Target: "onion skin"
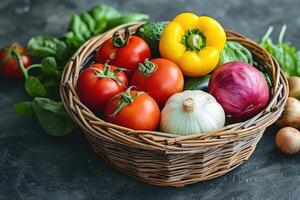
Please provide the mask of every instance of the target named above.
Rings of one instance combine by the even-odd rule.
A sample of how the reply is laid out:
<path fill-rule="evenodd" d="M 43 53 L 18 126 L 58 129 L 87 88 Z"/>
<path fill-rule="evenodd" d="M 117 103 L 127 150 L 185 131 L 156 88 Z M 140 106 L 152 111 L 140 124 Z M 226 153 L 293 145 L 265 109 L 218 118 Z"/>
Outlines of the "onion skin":
<path fill-rule="evenodd" d="M 300 134 L 298 130 L 294 128 L 290 127 L 287 127 L 280 129 L 276 136 L 275 140 L 277 148 L 282 152 L 286 154 L 294 154 L 299 152 L 300 150 Z"/>
<path fill-rule="evenodd" d="M 248 119 L 254 116 L 264 109 L 268 103 L 269 97 L 269 89 L 266 81 L 263 76 L 261 72 L 251 65 L 247 63 L 239 61 L 234 61 L 222 65 L 213 72 L 209 85 L 208 90 L 216 99 L 222 106 L 228 118 L 233 121 L 240 121 Z"/>
<path fill-rule="evenodd" d="M 300 128 L 300 101 L 297 99 L 293 97 L 288 97 L 283 114 L 283 116 L 281 120 L 277 122 L 278 125 L 282 127 L 288 126 L 296 128 Z"/>
<path fill-rule="evenodd" d="M 298 99 L 299 99 L 300 95 L 300 77 L 294 76 L 288 78 L 289 88 L 289 95 L 290 97 L 294 97 Z"/>

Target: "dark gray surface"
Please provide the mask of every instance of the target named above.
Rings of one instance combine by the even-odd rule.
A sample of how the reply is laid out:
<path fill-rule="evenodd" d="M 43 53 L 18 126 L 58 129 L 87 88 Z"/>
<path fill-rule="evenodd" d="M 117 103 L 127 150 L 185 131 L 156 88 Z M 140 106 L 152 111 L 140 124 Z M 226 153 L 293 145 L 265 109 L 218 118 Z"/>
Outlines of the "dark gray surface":
<path fill-rule="evenodd" d="M 300 199 L 300 156 L 286 156 L 277 151 L 274 144 L 274 136 L 277 128 L 270 128 L 263 137 L 252 157 L 245 164 L 224 176 L 213 180 L 180 188 L 170 188 L 153 186 L 139 182 L 116 171 L 107 165 L 93 153 L 86 140 L 80 132 L 61 138 L 56 138 L 48 136 L 44 133 L 33 118 L 23 118 L 14 113 L 12 107 L 15 102 L 22 100 L 26 97 L 23 91 L 21 82 L 9 82 L 0 80 L 0 200 L 16 200 L 20 199 L 41 200 L 51 200 L 62 199 L 66 200 L 119 199 L 173 199 L 177 200 L 212 199 Z M 299 13 L 300 5 L 300 0 L 185 0 L 143 0 L 127 1 L 123 0 L 111 1 L 107 0 L 101 2 L 106 2 L 124 11 L 135 11 L 150 14 L 152 20 L 168 20 L 178 13 L 184 11 L 192 11 L 217 18 L 225 27 L 229 28 L 255 39 L 261 37 L 269 25 L 273 25 L 278 29 L 284 23 L 288 25 L 287 39 L 294 43 L 300 49 L 300 17 Z M 68 13 L 89 8 L 101 1 L 93 0 L 79 0 L 75 1 L 59 0 L 48 1 L 28 0 L 19 1 L 9 0 L 0 0 L 0 46 L 12 42 L 17 41 L 25 43 L 31 36 L 39 34 L 61 34 L 66 28 L 68 17 Z"/>

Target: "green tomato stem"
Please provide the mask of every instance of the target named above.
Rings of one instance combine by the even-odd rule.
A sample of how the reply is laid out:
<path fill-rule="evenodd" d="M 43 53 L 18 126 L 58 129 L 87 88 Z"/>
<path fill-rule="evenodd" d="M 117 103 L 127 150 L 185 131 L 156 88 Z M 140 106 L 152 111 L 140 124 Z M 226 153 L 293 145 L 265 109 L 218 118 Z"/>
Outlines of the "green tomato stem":
<path fill-rule="evenodd" d="M 153 62 L 151 62 L 147 59 L 143 62 L 145 63 L 139 63 L 138 66 L 139 71 L 145 76 L 147 77 L 154 73 L 156 71 L 157 67 Z"/>
<path fill-rule="evenodd" d="M 119 48 L 120 48 L 126 45 L 129 39 L 130 34 L 129 31 L 128 27 L 125 27 L 124 34 L 125 34 L 124 37 L 119 33 L 121 32 L 116 31 L 118 32 L 115 32 L 112 38 L 113 44 L 114 47 Z"/>
<path fill-rule="evenodd" d="M 19 52 L 15 51 L 17 50 L 12 50 L 12 55 L 16 62 L 18 67 L 19 67 L 23 74 L 25 78 L 26 79 L 27 79 L 29 75 L 28 76 L 28 72 L 24 66 L 20 55 Z"/>

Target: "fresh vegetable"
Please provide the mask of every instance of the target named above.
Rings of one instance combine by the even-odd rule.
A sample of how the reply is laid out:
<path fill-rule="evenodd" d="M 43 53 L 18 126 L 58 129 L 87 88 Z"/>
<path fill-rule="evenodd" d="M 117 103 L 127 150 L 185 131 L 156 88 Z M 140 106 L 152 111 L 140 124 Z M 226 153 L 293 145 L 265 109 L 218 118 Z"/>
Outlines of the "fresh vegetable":
<path fill-rule="evenodd" d="M 77 87 L 76 87 L 78 95 L 81 101 L 91 110 L 96 113 L 100 113 L 104 110 L 107 103 L 112 97 L 121 92 L 125 91 L 128 85 L 128 80 L 122 69 L 106 64 L 93 64 L 88 68 L 83 71 L 79 76 L 77 83 Z"/>
<path fill-rule="evenodd" d="M 235 62 L 230 62 L 221 66 L 214 71 L 210 80 L 208 89 L 209 91 L 223 107 L 228 118 L 234 121 L 239 121 L 247 119 L 255 115 L 265 108 L 268 102 L 269 98 L 269 91 L 267 83 L 263 76 L 261 72 L 254 67 L 244 62 L 238 61 L 233 61 Z"/>
<path fill-rule="evenodd" d="M 68 32 L 59 37 L 49 36 L 36 36 L 30 39 L 28 43 L 28 49 L 30 54 L 41 58 L 42 63 L 32 65 L 27 69 L 23 71 L 24 76 L 27 77 L 25 81 L 25 90 L 34 99 L 31 101 L 18 102 L 15 106 L 17 112 L 23 115 L 27 115 L 34 114 L 37 118 L 42 127 L 48 134 L 55 135 L 66 134 L 72 132 L 75 128 L 74 124 L 70 126 L 71 120 L 66 113 L 63 117 L 57 112 L 51 112 L 50 116 L 49 111 L 41 105 L 43 112 L 52 118 L 61 119 L 57 124 L 55 119 L 50 124 L 49 120 L 42 116 L 36 111 L 41 111 L 41 109 L 33 109 L 34 103 L 36 97 L 43 97 L 43 99 L 56 105 L 61 105 L 59 93 L 59 86 L 62 72 L 65 65 L 69 59 L 80 46 L 90 38 L 106 31 L 116 25 L 124 22 L 144 20 L 149 17 L 147 15 L 136 13 L 131 13 L 130 16 L 122 14 L 114 8 L 104 4 L 100 4 L 87 11 L 85 11 L 79 14 L 72 13 L 68 31 Z M 28 73 L 32 68 L 36 69 L 34 73 Z M 27 65 L 24 64 L 24 70 Z M 60 109 L 64 109 L 62 105 Z"/>
<path fill-rule="evenodd" d="M 290 127 L 286 127 L 279 130 L 279 131 L 276 136 L 276 145 L 278 149 L 282 152 L 286 154 L 294 154 L 299 152 L 300 150 L 300 133 L 297 129 Z"/>
<path fill-rule="evenodd" d="M 184 80 L 183 75 L 179 67 L 173 62 L 169 60 L 162 58 L 155 58 L 157 59 L 147 60 L 142 64 L 140 63 L 138 67 L 132 76 L 131 81 L 131 85 L 136 86 L 138 90 L 146 92 L 153 98 L 154 98 L 160 107 L 162 107 L 170 96 L 183 90 Z"/>
<path fill-rule="evenodd" d="M 201 77 L 193 78 L 187 77 L 184 82 L 184 90 L 202 90 L 207 92 L 208 90 L 208 86 L 211 75 L 209 74 Z"/>
<path fill-rule="evenodd" d="M 99 63 L 103 63 L 107 61 L 111 64 L 119 67 L 123 67 L 128 70 L 126 73 L 129 78 L 140 62 L 141 64 L 145 59 L 150 58 L 151 54 L 149 47 L 145 41 L 139 37 L 132 35 L 130 36 L 128 28 L 125 28 L 125 33 L 124 37 L 118 32 L 115 33 L 112 38 L 105 41 L 99 48 L 96 55 L 96 61 Z"/>
<path fill-rule="evenodd" d="M 174 94 L 167 102 L 161 113 L 160 127 L 162 131 L 174 134 L 181 135 L 189 135 L 191 134 L 208 132 L 216 130 L 224 126 L 225 120 L 225 116 L 224 111 L 220 104 L 219 105 L 213 96 L 200 90 L 196 90 L 190 91 L 188 90 L 181 93 Z"/>
<path fill-rule="evenodd" d="M 289 76 L 300 76 L 300 51 L 297 51 L 294 46 L 293 47 L 291 43 L 287 43 L 283 42 L 283 38 L 287 27 L 288 26 L 284 25 L 281 30 L 279 36 L 277 45 L 276 43 L 275 45 L 270 37 L 274 27 L 270 27 L 267 31 L 263 37 L 260 42 L 260 45 L 266 49 L 271 55 L 273 55 L 280 65 L 281 69 Z"/>
<path fill-rule="evenodd" d="M 293 97 L 288 97 L 283 114 L 283 117 L 278 121 L 278 125 L 282 127 L 288 126 L 296 128 L 300 128 L 300 101 Z"/>
<path fill-rule="evenodd" d="M 178 65 L 182 70 L 184 75 L 194 77 L 205 75 L 212 71 L 218 63 L 221 51 L 223 50 L 226 40 L 226 35 L 224 30 L 220 24 L 215 20 L 206 16 L 200 16 L 190 13 L 182 13 L 174 18 L 165 28 L 162 34 L 159 46 L 160 53 L 163 57 L 171 60 L 178 64 Z"/>
<path fill-rule="evenodd" d="M 245 47 L 239 43 L 234 41 L 227 41 L 223 50 L 220 57 L 219 64 L 220 65 L 233 61 L 243 61 L 247 63 L 252 65 L 253 63 L 253 58 L 251 52 Z"/>
<path fill-rule="evenodd" d="M 138 28 L 136 32 L 137 36 L 138 36 L 144 39 L 150 47 L 152 53 L 152 57 L 160 57 L 159 48 L 159 43 L 161 36 L 162 33 L 166 25 L 166 23 L 164 22 L 149 22 L 145 24 L 144 24 Z"/>
<path fill-rule="evenodd" d="M 300 77 L 294 76 L 288 78 L 289 88 L 289 95 L 290 97 L 294 97 L 298 99 L 300 98 Z"/>
<path fill-rule="evenodd" d="M 119 25 L 124 24 L 131 22 L 146 22 L 149 18 L 149 16 L 145 14 L 135 13 L 125 13 L 121 16 L 113 19 L 108 22 L 108 29 L 110 29 Z"/>
<path fill-rule="evenodd" d="M 108 103 L 105 112 L 105 120 L 111 123 L 130 128 L 136 130 L 147 130 L 151 131 L 156 129 L 158 125 L 160 116 L 160 111 L 158 106 L 154 99 L 150 96 L 143 92 L 135 91 L 137 90 L 132 90 L 132 87 L 129 87 L 126 91 L 113 97 Z"/>
<path fill-rule="evenodd" d="M 10 79 L 18 79 L 22 78 L 22 73 L 18 66 L 17 62 L 13 56 L 12 52 L 15 51 L 19 53 L 21 60 L 25 68 L 29 67 L 31 64 L 31 57 L 30 55 L 26 53 L 26 48 L 23 46 L 19 44 L 15 43 L 7 46 L 0 50 L 0 75 L 5 78 Z"/>

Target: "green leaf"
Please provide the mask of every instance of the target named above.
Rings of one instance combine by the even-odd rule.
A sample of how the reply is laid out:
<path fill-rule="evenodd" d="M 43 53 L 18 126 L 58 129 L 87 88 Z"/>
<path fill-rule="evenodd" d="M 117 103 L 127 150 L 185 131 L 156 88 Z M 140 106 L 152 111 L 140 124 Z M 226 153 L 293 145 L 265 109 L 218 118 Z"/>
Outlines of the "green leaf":
<path fill-rule="evenodd" d="M 35 56 L 40 57 L 44 57 L 51 56 L 56 58 L 61 61 L 63 61 L 67 58 L 68 54 L 68 50 L 66 44 L 62 41 L 52 36 L 38 36 L 31 38 L 28 44 L 28 48 L 30 53 Z"/>
<path fill-rule="evenodd" d="M 34 112 L 41 126 L 49 135 L 56 136 L 63 136 L 68 134 L 72 132 L 76 127 L 76 126 L 69 116 L 64 107 L 62 103 L 63 102 L 58 102 L 50 100 L 51 99 L 37 97 L 33 100 L 33 104 L 32 104 Z"/>
<path fill-rule="evenodd" d="M 137 13 L 127 13 L 123 15 L 117 18 L 116 18 L 109 20 L 108 26 L 107 29 L 110 29 L 119 25 L 127 23 L 132 22 L 147 21 L 149 18 L 149 16 L 145 14 Z"/>
<path fill-rule="evenodd" d="M 50 76 L 55 76 L 57 73 L 57 65 L 56 61 L 54 57 L 47 57 L 43 59 L 41 63 L 41 70 L 43 75 L 45 76 L 52 77 Z"/>
<path fill-rule="evenodd" d="M 47 92 L 47 96 L 52 98 L 56 98 L 55 99 L 60 97 L 59 92 L 59 81 L 56 81 L 58 80 L 51 78 L 53 79 L 48 79 L 44 80 L 43 85 Z"/>
<path fill-rule="evenodd" d="M 221 54 L 219 62 L 219 65 L 233 61 L 243 61 L 248 63 L 252 65 L 253 64 L 253 60 L 251 52 L 245 47 L 239 43 L 237 42 L 230 41 L 226 42 L 225 46 Z"/>
<path fill-rule="evenodd" d="M 100 4 L 96 6 L 95 6 L 90 12 L 94 18 L 98 21 L 99 19 L 103 19 L 104 18 L 108 20 L 110 20 L 114 18 L 120 17 L 121 15 L 121 13 L 114 8 L 105 4 Z"/>
<path fill-rule="evenodd" d="M 39 80 L 35 77 L 34 76 L 30 76 L 26 79 L 25 84 L 25 89 L 28 94 L 29 95 L 33 97 L 43 97 L 47 96 L 47 94 L 46 90 Z"/>
<path fill-rule="evenodd" d="M 14 107 L 15 111 L 19 114 L 25 116 L 30 116 L 34 114 L 33 112 L 32 103 L 33 102 L 29 102 L 25 101 L 24 102 L 20 102 L 15 104 Z"/>
<path fill-rule="evenodd" d="M 70 28 L 71 30 L 78 39 L 84 43 L 90 36 L 91 38 L 91 33 L 89 29 L 87 24 L 83 21 L 81 20 L 80 16 L 76 14 L 72 14 L 71 17 L 71 21 Z"/>
<path fill-rule="evenodd" d="M 96 20 L 87 12 L 83 12 L 81 15 L 81 19 L 87 26 L 90 31 L 92 31 L 96 29 Z"/>

